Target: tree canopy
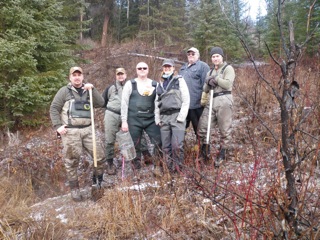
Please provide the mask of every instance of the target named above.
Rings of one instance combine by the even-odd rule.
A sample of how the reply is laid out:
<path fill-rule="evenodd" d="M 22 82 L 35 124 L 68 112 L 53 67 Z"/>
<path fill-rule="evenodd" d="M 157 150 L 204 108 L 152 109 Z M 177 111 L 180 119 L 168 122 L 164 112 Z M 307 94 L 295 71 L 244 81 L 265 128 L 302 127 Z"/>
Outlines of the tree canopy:
<path fill-rule="evenodd" d="M 63 4 L 55 0 L 32 1 L 16 0 L 8 0 L 0 3 L 0 93 L 0 99 L 1 103 L 0 114 L 0 126 L 11 126 L 20 123 L 27 123 L 29 116 L 46 108 L 52 96 L 58 87 L 65 81 L 66 71 L 69 66 L 73 63 L 69 31 L 63 23 Z"/>
<path fill-rule="evenodd" d="M 105 46 L 106 38 L 109 44 L 126 42 L 138 39 L 147 43 L 150 48 L 160 48 L 166 46 L 176 46 L 181 50 L 191 46 L 197 47 L 200 51 L 203 60 L 208 61 L 208 52 L 212 46 L 221 46 L 225 50 L 226 58 L 231 61 L 241 61 L 246 57 L 234 27 L 238 28 L 246 38 L 257 57 L 262 58 L 270 52 L 275 53 L 279 56 L 283 55 L 281 48 L 289 39 L 279 39 L 279 30 L 276 16 L 280 6 L 284 26 L 288 26 L 289 21 L 293 20 L 297 43 L 304 40 L 307 34 L 313 39 L 307 42 L 307 53 L 311 56 L 319 53 L 319 30 L 316 30 L 320 21 L 320 2 L 313 0 L 303 1 L 299 0 L 295 1 L 266 0 L 267 8 L 267 14 L 262 16 L 260 11 L 256 20 L 250 19 L 247 12 L 248 6 L 243 0 L 224 1 L 210 0 L 96 0 L 41 0 L 8 0 L 0 2 L 0 99 L 1 103 L 0 112 L 0 127 L 16 125 L 18 123 L 26 124 L 29 116 L 36 112 L 47 107 L 58 87 L 65 83 L 67 69 L 74 63 L 75 50 L 79 47 L 78 43 L 85 37 L 100 42 Z M 284 27 L 283 32 L 287 33 L 288 29 Z"/>

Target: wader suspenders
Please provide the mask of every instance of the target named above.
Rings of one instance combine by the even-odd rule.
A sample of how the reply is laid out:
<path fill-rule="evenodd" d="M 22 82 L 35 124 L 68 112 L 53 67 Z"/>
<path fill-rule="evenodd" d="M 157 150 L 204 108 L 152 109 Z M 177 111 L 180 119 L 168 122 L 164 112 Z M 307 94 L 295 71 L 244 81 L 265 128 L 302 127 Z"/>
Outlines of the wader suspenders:
<path fill-rule="evenodd" d="M 67 128 L 80 128 L 84 127 L 83 128 L 91 125 L 91 124 L 83 126 L 73 126 L 71 122 L 70 113 L 70 109 L 71 111 L 70 107 L 72 103 L 70 103 L 69 106 L 69 108 L 67 112 L 68 118 L 68 124 Z M 72 100 L 75 101 L 75 97 L 73 93 L 73 91 L 70 87 L 69 90 L 71 97 Z M 89 102 L 90 98 L 89 94 L 87 94 L 87 95 L 87 99 Z M 82 100 L 83 95 L 81 95 L 80 100 Z"/>
<path fill-rule="evenodd" d="M 218 92 L 213 94 L 213 98 L 217 97 L 218 96 L 226 95 L 227 94 L 231 94 L 231 91 L 220 91 L 222 92 Z M 226 69 L 227 66 L 229 66 L 229 64 L 226 64 L 221 70 L 220 74 L 223 74 L 225 69 Z M 211 76 L 214 69 L 215 68 L 212 68 L 209 74 L 209 76 Z"/>

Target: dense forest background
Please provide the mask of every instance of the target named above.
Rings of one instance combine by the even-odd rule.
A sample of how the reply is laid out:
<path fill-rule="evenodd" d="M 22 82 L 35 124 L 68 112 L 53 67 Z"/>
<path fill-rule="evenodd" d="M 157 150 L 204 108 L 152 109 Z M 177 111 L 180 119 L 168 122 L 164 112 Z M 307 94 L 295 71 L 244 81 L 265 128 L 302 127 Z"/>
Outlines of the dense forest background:
<path fill-rule="evenodd" d="M 307 56 L 312 57 L 319 54 L 319 31 L 315 31 L 320 20 L 320 2 L 313 0 L 280 1 L 276 0 L 266 0 L 267 7 L 265 15 L 261 16 L 261 7 L 255 20 L 248 16 L 249 5 L 243 0 L 121 0 L 14 0 L 0 1 L 0 128 L 12 128 L 22 126 L 36 126 L 43 123 L 50 101 L 59 87 L 65 84 L 66 74 L 71 65 L 82 63 L 80 51 L 95 47 L 107 48 L 119 44 L 126 44 L 136 41 L 144 42 L 140 49 L 134 49 L 135 53 L 147 49 L 156 49 L 159 56 L 166 56 L 166 48 L 179 53 L 193 45 L 201 50 L 201 59 L 209 63 L 208 52 L 213 45 L 224 47 L 226 54 L 226 60 L 235 63 L 246 61 L 247 53 L 241 45 L 245 41 L 255 59 L 263 60 L 271 54 L 280 58 L 284 55 L 281 45 L 288 40 L 280 38 L 279 32 L 288 33 L 287 27 L 279 28 L 280 23 L 277 21 L 278 7 L 282 8 L 281 26 L 288 26 L 288 21 L 293 20 L 294 24 L 296 42 L 302 45 L 308 35 L 311 39 L 301 49 Z M 238 38 L 241 32 L 241 42 Z"/>

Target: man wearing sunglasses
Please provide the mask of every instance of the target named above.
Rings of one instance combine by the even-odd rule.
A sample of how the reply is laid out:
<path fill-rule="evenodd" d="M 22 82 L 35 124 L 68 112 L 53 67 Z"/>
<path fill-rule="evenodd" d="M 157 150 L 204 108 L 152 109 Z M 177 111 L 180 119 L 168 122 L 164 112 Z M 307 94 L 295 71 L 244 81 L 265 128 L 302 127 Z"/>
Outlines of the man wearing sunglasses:
<path fill-rule="evenodd" d="M 141 141 L 143 130 L 147 133 L 155 147 L 155 157 L 157 155 L 157 151 L 161 146 L 160 127 L 155 124 L 160 122 L 160 120 L 155 118 L 155 111 L 160 111 L 156 104 L 156 92 L 157 82 L 148 78 L 149 66 L 144 62 L 137 63 L 136 69 L 137 77 L 127 82 L 123 88 L 121 106 L 121 117 L 122 125 L 121 127 L 122 131 L 129 131 L 135 146 L 137 156 L 133 161 L 133 165 L 134 169 L 141 169 Z M 158 165 L 155 158 L 153 160 L 154 166 Z"/>
<path fill-rule="evenodd" d="M 190 104 L 188 113 L 186 121 L 186 127 L 189 127 L 191 121 L 193 128 L 197 137 L 197 129 L 200 117 L 202 113 L 203 109 L 201 102 L 201 98 L 203 87 L 205 81 L 206 75 L 209 72 L 210 68 L 206 63 L 200 60 L 200 54 L 197 48 L 192 47 L 187 50 L 187 54 L 188 62 L 181 67 L 179 73 L 185 80 L 189 90 L 190 98 Z"/>

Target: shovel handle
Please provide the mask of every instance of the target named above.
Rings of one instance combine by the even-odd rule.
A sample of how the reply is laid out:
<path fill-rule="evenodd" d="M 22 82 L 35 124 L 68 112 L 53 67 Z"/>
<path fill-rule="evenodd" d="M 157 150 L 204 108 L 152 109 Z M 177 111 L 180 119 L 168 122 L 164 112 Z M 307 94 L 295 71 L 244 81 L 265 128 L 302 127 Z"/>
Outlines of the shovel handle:
<path fill-rule="evenodd" d="M 211 124 L 212 111 L 213 97 L 213 89 L 211 89 L 210 92 L 210 102 L 209 106 L 208 119 L 207 134 L 206 139 L 206 144 L 209 144 L 210 142 L 209 143 L 210 139 L 210 134 L 211 128 L 210 130 Z"/>
<path fill-rule="evenodd" d="M 95 131 L 94 114 L 93 101 L 92 94 L 92 90 L 90 87 L 89 91 L 90 101 L 91 120 L 92 130 L 92 134 L 93 150 L 93 157 L 94 165 L 95 169 L 97 167 L 97 163 L 96 148 L 96 142 Z"/>

